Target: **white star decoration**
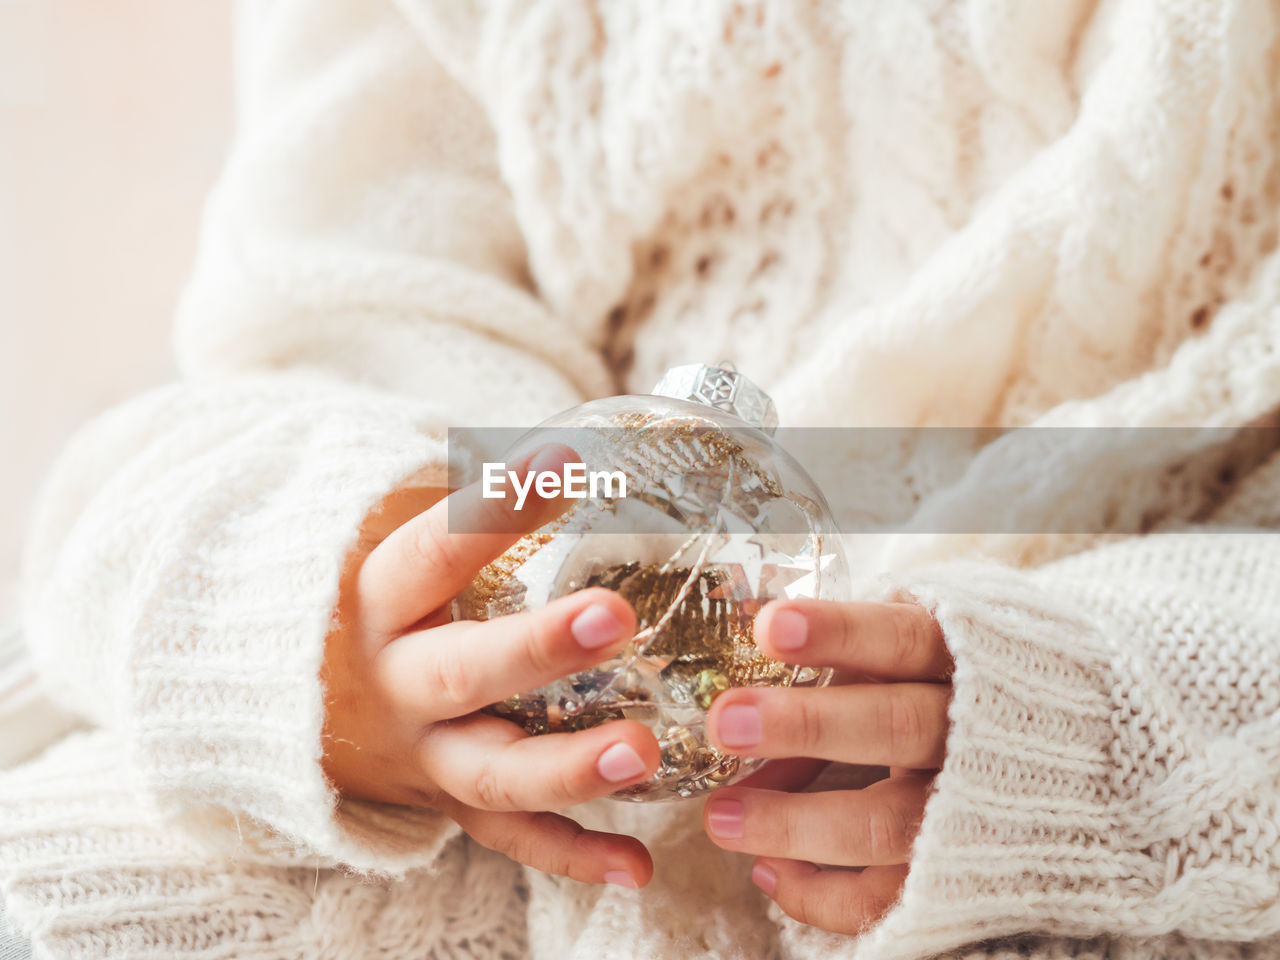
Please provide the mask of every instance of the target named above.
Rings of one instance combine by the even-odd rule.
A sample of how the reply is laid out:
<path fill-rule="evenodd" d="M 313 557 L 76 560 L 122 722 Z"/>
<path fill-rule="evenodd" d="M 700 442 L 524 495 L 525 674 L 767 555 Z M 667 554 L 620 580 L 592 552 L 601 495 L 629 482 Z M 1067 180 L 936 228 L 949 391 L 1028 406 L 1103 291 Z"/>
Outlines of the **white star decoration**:
<path fill-rule="evenodd" d="M 784 595 L 789 598 L 812 597 L 817 592 L 823 575 L 835 558 L 834 554 L 824 554 L 819 557 L 796 557 L 771 547 L 750 534 L 744 521 L 722 510 L 718 519 L 728 530 L 725 542 L 710 555 L 708 562 L 714 566 L 740 568 L 751 598 L 761 597 L 762 590 L 771 597 Z M 732 595 L 732 590 L 727 585 L 720 590 L 727 596 Z"/>
<path fill-rule="evenodd" d="M 834 554 L 828 553 L 822 555 L 815 560 L 811 558 L 783 565 L 779 568 L 793 571 L 795 578 L 781 587 L 788 598 L 819 596 L 819 584 L 822 576 L 835 558 Z"/>

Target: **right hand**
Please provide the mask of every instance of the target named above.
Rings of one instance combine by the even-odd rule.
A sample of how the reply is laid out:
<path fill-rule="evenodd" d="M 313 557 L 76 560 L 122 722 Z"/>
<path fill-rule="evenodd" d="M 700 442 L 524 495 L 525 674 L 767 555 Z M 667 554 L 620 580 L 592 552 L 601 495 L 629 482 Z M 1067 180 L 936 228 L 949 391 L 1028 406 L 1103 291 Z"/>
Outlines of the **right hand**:
<path fill-rule="evenodd" d="M 489 704 L 599 663 L 623 649 L 635 631 L 635 614 L 623 597 L 602 588 L 584 589 L 535 610 L 484 622 L 451 622 L 450 602 L 482 568 L 520 537 L 563 512 L 566 501 L 538 499 L 532 489 L 522 511 L 514 511 L 514 499 L 481 499 L 478 484 L 445 496 L 445 491 L 402 491 L 387 498 L 366 524 L 362 541 L 343 578 L 336 625 L 327 638 L 323 676 L 326 691 L 325 772 L 345 797 L 436 808 L 449 816 L 478 842 L 539 870 L 588 882 L 644 886 L 654 871 L 648 852 L 636 838 L 586 830 L 567 817 L 547 812 L 593 799 L 649 778 L 659 765 L 659 747 L 651 731 L 637 721 L 619 720 L 579 732 L 530 736 L 513 723 L 476 712 Z M 539 450 L 524 469 L 557 469 L 576 458 L 566 447 Z M 482 519 L 469 528 L 495 532 L 459 533 L 447 529 L 451 503 L 455 515 Z"/>

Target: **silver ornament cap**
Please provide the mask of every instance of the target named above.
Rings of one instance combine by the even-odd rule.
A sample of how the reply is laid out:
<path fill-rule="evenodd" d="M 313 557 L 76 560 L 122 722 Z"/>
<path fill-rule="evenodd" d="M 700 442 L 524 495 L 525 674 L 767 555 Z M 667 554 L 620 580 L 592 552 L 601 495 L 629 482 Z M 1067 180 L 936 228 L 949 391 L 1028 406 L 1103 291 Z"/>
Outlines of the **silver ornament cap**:
<path fill-rule="evenodd" d="M 716 365 L 692 364 L 673 367 L 664 374 L 651 392 L 655 395 L 700 403 L 731 413 L 748 424 L 772 436 L 778 425 L 778 416 L 775 404 L 768 394 L 736 370 L 732 363 L 725 362 Z"/>

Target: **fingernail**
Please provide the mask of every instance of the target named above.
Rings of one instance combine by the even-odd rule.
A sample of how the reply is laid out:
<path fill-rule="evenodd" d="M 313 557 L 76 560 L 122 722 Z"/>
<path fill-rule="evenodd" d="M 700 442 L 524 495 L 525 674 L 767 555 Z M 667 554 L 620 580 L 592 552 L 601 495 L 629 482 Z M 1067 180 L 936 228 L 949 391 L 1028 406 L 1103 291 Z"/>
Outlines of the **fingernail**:
<path fill-rule="evenodd" d="M 808 623 L 803 614 L 790 609 L 777 612 L 769 622 L 769 640 L 776 649 L 795 652 L 806 644 L 808 636 Z"/>
<path fill-rule="evenodd" d="M 644 762 L 638 753 L 627 743 L 616 743 L 602 753 L 597 762 L 597 769 L 603 778 L 614 783 L 630 780 L 642 775 L 646 769 Z"/>
<path fill-rule="evenodd" d="M 598 649 L 609 645 L 622 638 L 623 626 L 614 614 L 606 605 L 597 603 L 587 607 L 574 618 L 571 624 L 571 633 L 580 646 L 589 650 Z"/>
<path fill-rule="evenodd" d="M 771 868 L 762 864 L 756 864 L 751 871 L 751 880 L 767 895 L 772 896 L 776 888 L 777 879 L 776 874 Z"/>
<path fill-rule="evenodd" d="M 566 448 L 556 444 L 546 444 L 536 450 L 526 463 L 525 474 L 533 473 L 552 472 L 561 473 L 565 460 Z"/>
<path fill-rule="evenodd" d="M 625 871 L 619 870 L 605 872 L 604 879 L 606 883 L 632 889 L 638 889 L 638 885 L 631 875 Z"/>
<path fill-rule="evenodd" d="M 728 747 L 750 747 L 759 743 L 763 738 L 762 719 L 759 709 L 750 705 L 735 705 L 725 708 L 719 715 L 717 727 L 720 740 Z"/>
<path fill-rule="evenodd" d="M 744 835 L 744 807 L 740 801 L 724 799 L 712 800 L 708 805 L 708 826 L 713 836 L 723 839 L 741 839 Z"/>

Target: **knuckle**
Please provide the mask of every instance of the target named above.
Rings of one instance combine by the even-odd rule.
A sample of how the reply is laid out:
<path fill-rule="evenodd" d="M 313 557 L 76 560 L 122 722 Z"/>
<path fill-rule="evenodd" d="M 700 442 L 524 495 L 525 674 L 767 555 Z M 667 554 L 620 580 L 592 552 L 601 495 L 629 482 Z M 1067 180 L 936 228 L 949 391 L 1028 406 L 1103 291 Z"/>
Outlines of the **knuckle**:
<path fill-rule="evenodd" d="M 901 810 L 890 804 L 884 804 L 873 807 L 867 811 L 864 822 L 866 850 L 866 859 L 873 864 L 883 864 L 896 862 L 902 858 L 909 844 L 910 827 L 907 819 Z"/>
<path fill-rule="evenodd" d="M 433 685 L 437 695 L 450 706 L 465 710 L 471 705 L 476 694 L 476 676 L 458 652 L 458 648 L 441 646 L 433 660 L 429 680 Z"/>
<path fill-rule="evenodd" d="M 547 619 L 535 613 L 522 639 L 522 657 L 525 669 L 531 674 L 538 676 L 558 675 L 561 666 L 560 659 L 557 654 L 557 632 Z"/>
<path fill-rule="evenodd" d="M 929 689 L 921 704 L 921 747 L 925 762 L 939 766 L 945 753 L 947 736 L 950 728 L 949 714 L 952 692 L 950 686 L 937 686 Z"/>
<path fill-rule="evenodd" d="M 800 855 L 804 832 L 800 817 L 796 814 L 794 810 L 788 809 L 781 816 L 769 819 L 775 823 L 774 828 L 777 832 L 777 841 L 782 851 L 786 851 L 789 856 Z"/>
<path fill-rule="evenodd" d="M 553 843 L 548 872 L 561 876 L 576 877 L 579 872 L 574 870 L 582 857 L 589 857 L 591 852 L 589 848 L 589 835 L 586 829 L 573 820 L 562 825 L 563 833 L 557 843 Z M 538 815 L 550 818 L 553 814 L 548 813 Z"/>
<path fill-rule="evenodd" d="M 913 698 L 894 691 L 884 698 L 880 725 L 886 739 L 889 755 L 894 758 L 907 759 L 914 754 L 924 735 L 924 722 L 919 703 Z"/>
<path fill-rule="evenodd" d="M 569 820 L 564 827 L 567 839 L 560 845 L 564 853 L 563 875 L 570 876 L 580 879 L 585 879 L 584 871 L 575 868 L 590 864 L 598 858 L 600 847 L 591 831 L 574 820 Z"/>
<path fill-rule="evenodd" d="M 863 642 L 863 631 L 859 617 L 854 612 L 854 607 L 841 607 L 837 618 L 839 625 L 838 633 L 840 647 L 845 656 L 854 660 L 858 660 L 860 648 Z"/>
<path fill-rule="evenodd" d="M 894 637 L 893 656 L 894 665 L 899 668 L 908 670 L 919 661 L 925 641 L 925 635 L 918 608 L 909 604 L 899 604 L 892 606 L 890 620 Z"/>
<path fill-rule="evenodd" d="M 473 787 L 476 799 L 476 806 L 493 811 L 508 811 L 519 809 L 510 784 L 502 775 L 498 766 L 490 758 L 482 762 Z"/>
<path fill-rule="evenodd" d="M 538 856 L 542 853 L 541 845 L 531 831 L 515 830 L 503 836 L 495 845 L 495 849 L 517 862 L 537 868 L 541 868 L 545 859 Z"/>
<path fill-rule="evenodd" d="M 793 722 L 796 730 L 797 746 L 801 751 L 817 751 L 826 744 L 826 726 L 823 711 L 813 699 L 802 695 L 794 698 L 793 713 Z"/>
<path fill-rule="evenodd" d="M 562 828 L 558 818 L 549 813 L 538 813 L 533 815 L 528 828 L 516 832 L 522 856 L 512 857 L 545 873 L 561 876 L 571 876 L 574 864 L 573 851 L 582 828 L 574 823 L 567 837 L 560 836 Z"/>
<path fill-rule="evenodd" d="M 818 926 L 818 912 L 815 902 L 815 897 L 811 892 L 807 895 L 797 892 L 789 891 L 778 897 L 778 903 L 785 913 L 800 924 L 807 926 Z"/>
<path fill-rule="evenodd" d="M 854 934 L 863 932 L 877 921 L 887 910 L 892 902 L 883 897 L 858 891 L 846 895 L 837 909 L 837 915 L 841 918 L 837 926 L 838 931 Z"/>
<path fill-rule="evenodd" d="M 571 805 L 586 797 L 581 796 L 584 792 L 582 788 L 584 777 L 573 769 L 571 765 L 565 764 L 556 768 L 548 784 L 549 806 L 557 808 Z"/>
<path fill-rule="evenodd" d="M 573 859 L 566 850 L 558 846 L 554 846 L 547 853 L 543 863 L 539 868 L 544 872 L 552 875 L 568 877 L 573 876 Z"/>
<path fill-rule="evenodd" d="M 427 521 L 420 524 L 406 542 L 407 559 L 410 563 L 428 568 L 453 569 L 459 565 L 460 556 L 456 545 L 444 526 L 433 518 L 423 518 Z"/>

